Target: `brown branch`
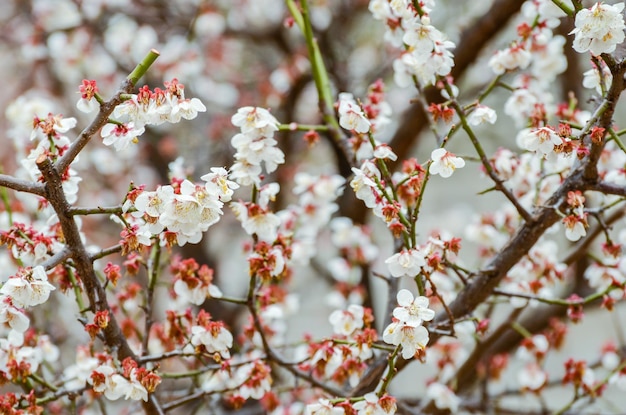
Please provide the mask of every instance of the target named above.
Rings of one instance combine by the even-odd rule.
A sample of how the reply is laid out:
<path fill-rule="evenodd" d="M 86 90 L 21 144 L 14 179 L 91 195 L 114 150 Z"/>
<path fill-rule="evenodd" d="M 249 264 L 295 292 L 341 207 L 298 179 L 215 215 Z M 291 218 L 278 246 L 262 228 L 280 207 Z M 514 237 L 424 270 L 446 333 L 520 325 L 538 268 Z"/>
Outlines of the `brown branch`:
<path fill-rule="evenodd" d="M 603 193 L 604 194 L 608 194 L 620 196 L 626 196 L 626 187 L 611 183 L 603 182 L 598 182 L 589 190 L 591 190 Z"/>
<path fill-rule="evenodd" d="M 4 174 L 0 174 L 0 187 L 5 187 L 17 191 L 30 193 L 39 196 L 44 196 L 44 184 L 39 183 L 20 179 Z"/>
<path fill-rule="evenodd" d="M 83 283 L 90 303 L 91 312 L 108 311 L 111 317 L 107 327 L 103 329 L 103 334 L 106 345 L 115 353 L 116 351 L 119 361 L 129 357 L 137 362 L 137 357 L 130 347 L 123 334 L 111 308 L 108 303 L 105 290 L 99 281 L 93 267 L 92 259 L 82 242 L 79 229 L 74 219 L 69 213 L 70 206 L 63 191 L 61 176 L 47 156 L 42 155 L 35 161 L 45 181 L 45 197 L 53 208 L 59 220 L 65 241 L 75 268 Z M 147 414 L 162 414 L 163 412 L 153 396 L 144 406 Z"/>
<path fill-rule="evenodd" d="M 70 147 L 56 163 L 55 167 L 57 171 L 64 172 L 88 143 L 91 139 L 108 121 L 109 117 L 117 105 L 122 102 L 121 94 L 128 94 L 133 91 L 134 85 L 128 78 L 122 85 L 119 91 L 108 101 L 101 104 L 100 109 L 95 119 L 80 134 L 76 140 L 72 143 Z"/>

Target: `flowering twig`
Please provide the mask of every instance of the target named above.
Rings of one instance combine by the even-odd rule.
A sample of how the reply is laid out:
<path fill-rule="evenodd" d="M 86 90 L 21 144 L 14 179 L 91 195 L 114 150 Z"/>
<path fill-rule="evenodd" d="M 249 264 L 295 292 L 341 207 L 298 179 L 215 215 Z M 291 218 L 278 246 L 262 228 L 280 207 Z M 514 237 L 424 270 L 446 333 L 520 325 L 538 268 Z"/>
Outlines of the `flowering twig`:
<path fill-rule="evenodd" d="M 456 111 L 461 121 L 463 130 L 468 134 L 468 136 L 480 158 L 481 162 L 487 173 L 494 183 L 496 189 L 503 193 L 508 200 L 512 203 L 522 218 L 527 222 L 532 221 L 532 217 L 525 208 L 521 205 L 517 199 L 504 184 L 503 180 L 498 177 L 487 157 L 478 139 L 469 125 L 464 111 L 455 100 L 451 104 Z"/>
<path fill-rule="evenodd" d="M 70 147 L 56 163 L 54 168 L 59 172 L 65 172 L 68 167 L 96 133 L 107 123 L 109 118 L 116 106 L 122 102 L 122 94 L 128 94 L 132 92 L 137 82 L 147 71 L 159 54 L 156 50 L 152 49 L 130 74 L 122 85 L 119 91 L 109 100 L 101 104 L 99 113 L 89 126 L 84 129 Z"/>

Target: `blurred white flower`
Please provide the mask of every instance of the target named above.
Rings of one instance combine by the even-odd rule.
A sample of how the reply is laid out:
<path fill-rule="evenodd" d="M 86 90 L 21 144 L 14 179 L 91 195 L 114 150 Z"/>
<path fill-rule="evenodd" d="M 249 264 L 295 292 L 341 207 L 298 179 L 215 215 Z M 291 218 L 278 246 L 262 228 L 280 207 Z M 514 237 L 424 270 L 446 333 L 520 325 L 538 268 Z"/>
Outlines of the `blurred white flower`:
<path fill-rule="evenodd" d="M 336 310 L 329 316 L 329 320 L 333 327 L 334 333 L 339 335 L 350 336 L 354 331 L 363 327 L 364 321 L 363 323 L 364 310 L 362 306 L 354 304 L 348 306 L 348 310 Z"/>
<path fill-rule="evenodd" d="M 385 262 L 391 275 L 394 277 L 399 277 L 406 276 L 413 277 L 419 274 L 422 266 L 426 265 L 426 262 L 423 253 L 416 249 L 411 249 L 409 250 L 404 250 L 389 257 Z"/>

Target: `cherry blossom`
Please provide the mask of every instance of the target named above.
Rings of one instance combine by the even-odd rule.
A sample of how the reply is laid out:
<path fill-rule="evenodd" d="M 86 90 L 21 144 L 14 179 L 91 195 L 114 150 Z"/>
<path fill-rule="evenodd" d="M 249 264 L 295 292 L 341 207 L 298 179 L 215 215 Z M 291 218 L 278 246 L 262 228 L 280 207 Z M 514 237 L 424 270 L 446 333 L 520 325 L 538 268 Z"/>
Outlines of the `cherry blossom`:
<path fill-rule="evenodd" d="M 353 409 L 357 411 L 357 415 L 390 415 L 395 414 L 397 407 L 392 397 L 390 402 L 389 396 L 384 396 L 379 398 L 375 393 L 371 392 L 364 395 L 364 399 L 353 404 Z"/>
<path fill-rule="evenodd" d="M 48 277 L 43 267 L 38 266 L 31 269 L 24 269 L 8 279 L 0 289 L 0 293 L 10 297 L 15 305 L 21 307 L 29 307 L 38 305 L 47 301 L 51 291 L 55 290 L 54 286 L 48 282 Z"/>
<path fill-rule="evenodd" d="M 428 297 L 420 296 L 414 298 L 412 293 L 409 290 L 403 289 L 397 293 L 397 300 L 400 307 L 395 308 L 393 311 L 393 316 L 401 322 L 409 326 L 416 327 L 422 324 L 423 321 L 430 321 L 435 317 L 435 312 L 427 307 L 429 302 Z"/>
<path fill-rule="evenodd" d="M 245 135 L 253 136 L 272 137 L 274 132 L 278 130 L 279 121 L 265 108 L 253 107 L 243 107 L 238 109 L 236 114 L 232 116 L 231 121 L 234 126 L 241 128 L 241 132 Z"/>
<path fill-rule="evenodd" d="M 401 322 L 396 321 L 388 325 L 385 329 L 383 335 L 383 340 L 387 343 L 397 346 L 402 345 L 402 357 L 405 359 L 412 359 L 418 351 L 425 349 L 429 339 L 429 334 L 427 329 L 422 326 L 413 327 Z"/>
<path fill-rule="evenodd" d="M 69 118 L 65 118 L 61 115 L 48 114 L 46 118 L 35 117 L 33 121 L 33 129 L 30 136 L 31 141 L 35 140 L 40 141 L 50 137 L 57 139 L 57 140 L 64 136 L 60 135 L 67 132 L 76 126 L 77 122 L 76 118 L 71 117 Z"/>
<path fill-rule="evenodd" d="M 380 173 L 377 167 L 369 161 L 365 161 L 360 169 L 352 168 L 355 177 L 351 180 L 350 185 L 358 198 L 364 202 L 366 206 L 371 208 L 377 206 L 377 199 L 378 191 L 376 183 L 374 179 L 380 179 Z"/>
<path fill-rule="evenodd" d="M 326 399 L 319 399 L 318 403 L 310 404 L 306 405 L 305 414 L 310 415 L 343 415 L 345 412 L 343 408 L 334 406 Z"/>
<path fill-rule="evenodd" d="M 448 410 L 452 413 L 457 413 L 462 400 L 449 388 L 447 386 L 437 382 L 434 382 L 427 386 L 426 395 L 431 399 L 432 399 L 436 407 L 444 410 Z"/>
<path fill-rule="evenodd" d="M 563 139 L 552 129 L 548 127 L 542 127 L 535 130 L 527 129 L 520 131 L 517 137 L 518 144 L 523 148 L 530 151 L 538 151 L 545 155 L 551 154 L 554 150 L 555 146 L 561 145 L 563 143 Z"/>
<path fill-rule="evenodd" d="M 565 235 L 568 240 L 572 241 L 576 241 L 585 236 L 586 234 L 586 219 L 573 215 L 568 215 L 563 219 L 563 223 L 565 228 Z"/>
<path fill-rule="evenodd" d="M 344 94 L 340 94 L 338 112 L 340 117 L 339 122 L 342 127 L 348 130 L 355 131 L 358 133 L 367 133 L 370 129 L 371 124 L 359 106 L 354 100 L 351 94 L 342 93 Z"/>
<path fill-rule="evenodd" d="M 271 242 L 276 239 L 278 232 L 278 228 L 281 223 L 280 217 L 266 209 L 263 209 L 260 205 L 254 204 L 247 204 L 239 202 L 231 202 L 230 206 L 237 218 L 241 223 L 244 230 L 250 235 L 255 235 L 263 241 Z"/>
<path fill-rule="evenodd" d="M 95 111 L 99 108 L 99 102 L 94 98 L 98 91 L 98 87 L 95 80 L 83 80 L 79 88 L 79 92 L 81 93 L 81 98 L 77 102 L 76 107 L 82 112 L 87 113 L 91 113 Z"/>
<path fill-rule="evenodd" d="M 404 250 L 389 257 L 385 262 L 391 275 L 394 277 L 399 277 L 406 276 L 413 277 L 417 275 L 426 263 L 424 256 L 419 250 L 415 249 Z"/>
<path fill-rule="evenodd" d="M 126 124 L 108 124 L 103 127 L 101 131 L 101 135 L 103 139 L 103 144 L 109 146 L 113 145 L 116 151 L 124 151 L 132 144 L 138 143 L 138 137 L 144 133 L 145 129 L 144 127 L 136 128 L 133 122 Z"/>
<path fill-rule="evenodd" d="M 13 305 L 12 298 L 8 296 L 0 296 L 0 322 L 4 325 L 8 325 L 11 330 L 23 333 L 28 329 L 30 322 L 29 318 L 25 315 L 23 311 Z"/>
<path fill-rule="evenodd" d="M 239 186 L 238 184 L 227 179 L 228 173 L 225 168 L 212 167 L 211 172 L 201 176 L 201 180 L 206 182 L 205 186 L 208 193 L 217 195 L 220 201 L 225 202 L 229 202 L 231 199 L 234 192 Z"/>
<path fill-rule="evenodd" d="M 497 51 L 495 55 L 489 60 L 489 65 L 495 74 L 500 75 L 509 70 L 513 70 L 518 68 L 525 69 L 531 64 L 531 54 L 521 45 L 515 44 L 501 51 Z"/>
<path fill-rule="evenodd" d="M 494 412 L 511 412 L 520 396 L 535 399 L 549 412 L 562 410 L 559 402 L 549 399 L 556 388 L 569 394 L 566 410 L 602 411 L 607 387 L 626 388 L 626 376 L 617 346 L 585 347 L 593 352 L 582 361 L 565 338 L 569 323 L 618 310 L 626 295 L 626 233 L 620 220 L 626 183 L 626 159 L 617 112 L 622 71 L 618 49 L 624 38 L 623 5 L 526 0 L 516 15 L 479 43 L 505 45 L 466 68 L 478 50 L 463 50 L 455 71 L 453 50 L 472 41 L 472 24 L 509 9 L 431 0 L 369 0 L 369 16 L 363 2 L 345 8 L 340 2 L 261 0 L 217 1 L 197 8 L 193 0 L 176 0 L 167 16 L 147 2 L 138 14 L 129 0 L 82 2 L 59 0 L 58 8 L 33 0 L 29 16 L 18 0 L 8 0 L 1 52 L 10 57 L 1 68 L 8 76 L 5 100 L 7 126 L 0 197 L 0 324 L 0 413 L 129 412 L 164 413 L 187 407 L 200 411 L 236 411 L 244 407 L 272 414 L 392 414 L 419 401 L 422 410 L 457 413 L 483 406 Z M 580 96 L 577 85 L 560 92 L 571 41 L 558 34 L 570 19 L 575 51 L 590 52 L 591 71 L 570 66 L 568 76 L 597 96 Z M 449 177 L 471 159 L 478 168 L 465 170 L 459 183 L 471 182 L 471 204 L 430 176 Z M 420 374 L 405 396 L 401 376 L 412 358 Z M 416 135 L 442 148 L 410 156 Z M 569 293 L 582 274 L 591 291 L 585 299 Z M 474 376 L 461 376 L 474 355 L 482 355 Z M 516 127 L 516 143 L 501 119 L 504 112 Z M 545 314 L 545 325 L 526 324 L 537 310 Z M 603 299 L 598 313 L 586 313 L 591 298 Z M 180 76 L 199 97 L 185 97 L 186 87 L 173 76 Z M 430 113 L 429 123 L 414 116 L 416 108 Z M 448 152 L 458 142 L 467 158 Z M 491 353 L 494 338 L 508 348 Z M 156 88 L 146 84 L 160 78 L 171 79 Z M 169 380 L 162 391 L 157 369 Z M 557 367 L 564 362 L 565 375 L 559 383 Z M 374 18 L 380 31 L 366 26 Z M 393 75 L 396 86 L 382 83 Z M 563 314 L 570 320 L 548 319 Z"/>
<path fill-rule="evenodd" d="M 617 45 L 623 42 L 625 37 L 624 30 L 626 27 L 622 13 L 624 7 L 624 3 L 619 3 L 612 5 L 597 2 L 589 9 L 582 9 L 576 14 L 575 23 L 575 28 L 569 33 L 575 35 L 573 47 L 577 52 L 582 53 L 589 51 L 596 55 L 603 53 L 610 53 L 614 51 Z"/>
<path fill-rule="evenodd" d="M 219 322 L 208 322 L 206 326 L 197 325 L 191 326 L 191 331 L 192 335 L 191 340 L 191 344 L 195 346 L 203 346 L 207 353 L 218 353 L 222 358 L 226 359 L 230 358 L 230 353 L 229 348 L 231 348 L 233 344 L 233 335 Z"/>
<path fill-rule="evenodd" d="M 601 94 L 603 90 L 607 90 L 610 85 L 611 85 L 613 77 L 609 69 L 603 61 L 600 61 L 601 65 L 600 69 L 594 66 L 594 67 L 584 72 L 583 75 L 584 76 L 582 84 L 585 88 L 591 89 L 595 89 L 598 94 Z"/>
<path fill-rule="evenodd" d="M 347 310 L 336 310 L 328 317 L 335 333 L 344 336 L 350 336 L 354 331 L 363 327 L 363 320 L 364 310 L 362 306 L 353 304 L 349 306 Z"/>
<path fill-rule="evenodd" d="M 518 374 L 517 379 L 521 387 L 532 391 L 536 391 L 541 389 L 544 386 L 548 379 L 546 374 L 537 363 L 527 363 Z"/>
<path fill-rule="evenodd" d="M 497 113 L 492 109 L 483 105 L 479 105 L 467 116 L 468 124 L 475 126 L 486 123 L 493 124 L 497 121 Z"/>
<path fill-rule="evenodd" d="M 434 175 L 439 174 L 441 177 L 446 178 L 450 177 L 456 169 L 465 167 L 465 161 L 461 158 L 454 155 L 443 148 L 439 148 L 432 151 L 431 157 L 432 162 L 429 167 L 429 172 Z"/>

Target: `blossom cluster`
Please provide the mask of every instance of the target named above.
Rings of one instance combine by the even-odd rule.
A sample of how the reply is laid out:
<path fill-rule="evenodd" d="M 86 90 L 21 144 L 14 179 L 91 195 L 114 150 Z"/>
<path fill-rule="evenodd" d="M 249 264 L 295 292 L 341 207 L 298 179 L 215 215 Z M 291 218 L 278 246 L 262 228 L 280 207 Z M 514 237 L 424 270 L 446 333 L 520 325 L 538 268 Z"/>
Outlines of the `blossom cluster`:
<path fill-rule="evenodd" d="M 211 226 L 219 221 L 224 203 L 230 201 L 233 191 L 238 185 L 227 180 L 227 171 L 222 168 L 213 168 L 212 172 L 202 176 L 204 185 L 194 183 L 186 179 L 177 182 L 173 185 L 160 186 L 154 191 L 137 190 L 130 193 L 128 208 L 132 206 L 135 210 L 132 214 L 135 218 L 143 220 L 137 225 L 131 226 L 124 238 L 129 243 L 131 248 L 136 248 L 138 244 L 151 246 L 151 235 L 158 235 L 168 244 L 176 243 L 181 246 L 187 243 L 197 243 L 202 239 L 202 234 Z"/>
<path fill-rule="evenodd" d="M 65 135 L 79 123 L 34 100 L 18 99 L 6 113 L 20 164 L 14 178 L 1 173 L 0 183 L 27 197 L 2 194 L 0 208 L 0 263 L 10 269 L 0 288 L 0 385 L 9 382 L 25 390 L 0 394 L 0 414 L 109 410 L 107 400 L 127 411 L 158 413 L 189 407 L 236 410 L 244 406 L 271 414 L 389 415 L 408 410 L 395 376 L 410 363 L 419 371 L 415 396 L 421 412 L 507 411 L 506 395 L 529 393 L 547 411 L 544 391 L 558 383 L 574 395 L 564 412 L 598 399 L 610 385 L 626 390 L 626 364 L 618 346 L 605 343 L 594 361 L 567 356 L 557 379 L 548 371 L 547 358 L 562 356 L 567 328 L 561 320 L 534 321 L 533 311 L 545 302 L 574 324 L 584 319 L 587 304 L 603 301 L 599 313 L 613 310 L 626 296 L 625 232 L 621 223 L 626 181 L 626 152 L 613 117 L 624 69 L 610 54 L 624 41 L 624 4 L 583 6 L 546 0 L 529 0 L 522 3 L 515 38 L 482 61 L 492 69 L 476 75 L 483 92 L 468 98 L 469 76 L 456 86 L 452 74 L 455 44 L 436 26 L 435 0 L 370 0 L 368 10 L 385 28 L 397 89 L 387 92 L 382 79 L 371 83 L 362 96 L 342 91 L 369 82 L 351 75 L 380 76 L 371 63 L 371 42 L 356 43 L 349 56 L 320 57 L 318 47 L 332 46 L 337 15 L 347 16 L 339 2 L 304 2 L 287 9 L 281 0 L 240 0 L 234 8 L 228 1 L 201 8 L 182 31 L 160 32 L 122 13 L 112 17 L 101 4 L 60 0 L 55 8 L 36 0 L 31 7 L 35 30 L 7 31 L 7 37 L 25 40 L 20 57 L 37 63 L 46 58 L 56 69 L 59 84 L 86 77 L 75 67 L 91 58 L 94 73 L 107 80 L 144 46 L 168 38 L 159 75 L 181 72 L 203 100 L 185 98 L 185 87 L 175 78 L 160 88 L 140 87 L 136 93 L 118 93 L 108 102 L 100 95 L 106 83 L 83 79 L 76 108 L 94 119 L 103 142 L 90 143 L 97 129 L 87 128 L 73 141 Z M 206 111 L 211 124 L 199 134 L 219 162 L 196 176 L 191 164 L 214 165 L 210 161 L 179 158 L 165 171 L 144 168 L 150 158 L 131 145 L 150 127 L 193 118 Z M 465 164 L 471 160 L 485 173 L 476 183 L 506 203 L 466 221 L 464 206 L 451 222 L 427 201 L 433 182 L 478 172 Z M 572 19 L 574 50 L 591 55 L 592 65 L 581 84 L 599 96 L 581 100 L 572 92 L 560 103 L 552 91 L 567 66 L 565 37 L 554 34 L 566 14 Z M 386 137 L 392 111 L 413 98 L 435 136 L 421 164 L 403 148 L 403 127 Z M 517 127 L 506 134 L 481 134 L 498 121 L 498 113 L 485 103 L 506 99 L 504 110 Z M 62 168 L 62 198 L 38 170 L 43 156 Z M 165 159 L 184 148 L 173 134 L 144 145 Z M 350 189 L 377 219 L 370 224 L 343 192 Z M 455 155 L 452 145 L 467 136 L 478 157 Z M 119 152 L 111 165 L 90 149 L 103 144 Z M 95 180 L 89 163 L 108 169 L 106 186 Z M 106 218 L 121 228 L 121 239 L 100 231 Z M 443 186 L 432 190 L 459 208 L 458 197 Z M 299 38 L 283 34 L 302 27 L 308 48 L 294 48 Z M 101 46 L 86 22 L 107 26 Z M 180 0 L 167 10 L 167 20 L 179 18 L 177 10 L 193 0 Z M 254 56 L 265 63 L 276 63 L 275 55 L 288 55 L 271 74 Z M 249 88 L 249 74 L 268 76 L 259 88 Z M 256 43 L 249 56 L 239 56 L 239 41 Z M 328 315 L 328 324 L 300 324 L 301 319 Z M 97 207 L 75 207 L 81 179 L 81 201 L 97 201 Z M 482 382 L 480 408 L 475 408 L 474 382 Z M 229 156 L 218 137 L 230 138 L 235 160 Z M 52 321 L 52 306 L 73 317 Z M 329 35 L 318 45 L 309 30 Z M 462 253 L 458 229 L 457 218 L 465 230 Z M 305 132 L 306 151 L 293 138 Z M 365 8 L 368 2 L 351 5 L 350 12 Z M 276 117 L 307 121 L 282 124 Z M 208 78 L 204 55 L 213 59 Z M 128 0 L 117 0 L 115 9 L 130 5 Z M 137 175 L 129 185 L 123 173 Z M 233 137 L 229 125 L 240 129 Z"/>
<path fill-rule="evenodd" d="M 372 0 L 369 4 L 369 8 L 375 19 L 383 21 L 387 23 L 385 38 L 394 46 L 400 48 L 404 47 L 405 51 L 393 62 L 395 82 L 401 87 L 406 87 L 413 84 L 413 76 L 423 87 L 436 84 L 437 76 L 447 76 L 454 65 L 453 55 L 450 49 L 454 48 L 455 44 L 447 39 L 444 34 L 432 25 L 428 14 L 434 2 L 423 2 L 424 4 L 419 10 L 415 9 L 410 1 L 406 0 L 391 2 L 384 0 Z"/>
<path fill-rule="evenodd" d="M 6 280 L 0 289 L 0 329 L 3 334 L 0 340 L 0 379 L 15 381 L 23 381 L 38 371 L 39 367 L 46 362 L 54 362 L 58 358 L 59 352 L 58 348 L 52 344 L 48 336 L 41 336 L 33 341 L 32 336 L 28 331 L 30 324 L 30 320 L 26 313 L 29 308 L 43 304 L 48 301 L 51 293 L 55 288 L 48 280 L 48 276 L 42 266 L 36 266 L 32 268 L 20 268 L 17 273 Z"/>
<path fill-rule="evenodd" d="M 410 291 L 403 289 L 398 292 L 397 296 L 398 306 L 393 310 L 394 321 L 384 329 L 383 340 L 387 343 L 397 346 L 402 345 L 402 357 L 406 359 L 411 359 L 422 350 L 426 348 L 429 340 L 429 334 L 427 329 L 423 326 L 423 322 L 432 320 L 435 315 L 434 311 L 428 308 L 429 302 L 428 298 L 423 296 L 414 297 Z"/>
<path fill-rule="evenodd" d="M 275 171 L 278 165 L 284 163 L 284 154 L 278 147 L 274 134 L 279 128 L 279 122 L 267 109 L 256 107 L 242 107 L 232 116 L 231 121 L 234 126 L 240 127 L 241 131 L 231 139 L 231 145 L 236 148 L 235 161 L 230 170 L 230 178 L 242 186 L 260 185 L 262 172 L 262 162 L 267 174 Z"/>
<path fill-rule="evenodd" d="M 158 126 L 164 123 L 178 123 L 183 119 L 190 120 L 196 118 L 198 113 L 207 111 L 205 105 L 197 98 L 185 98 L 184 86 L 175 79 L 164 83 L 164 89 L 156 88 L 152 91 L 148 86 L 142 86 L 137 94 L 131 94 L 129 98 L 113 110 L 112 121 L 104 126 L 101 131 L 104 144 L 108 146 L 113 145 L 116 151 L 121 151 L 138 142 L 138 137 L 145 133 L 145 126 L 150 125 Z M 85 112 L 92 112 L 96 107 L 93 103 L 96 99 L 97 86 L 92 82 L 89 87 L 81 86 L 81 93 L 82 97 L 77 104 L 78 109 Z"/>

